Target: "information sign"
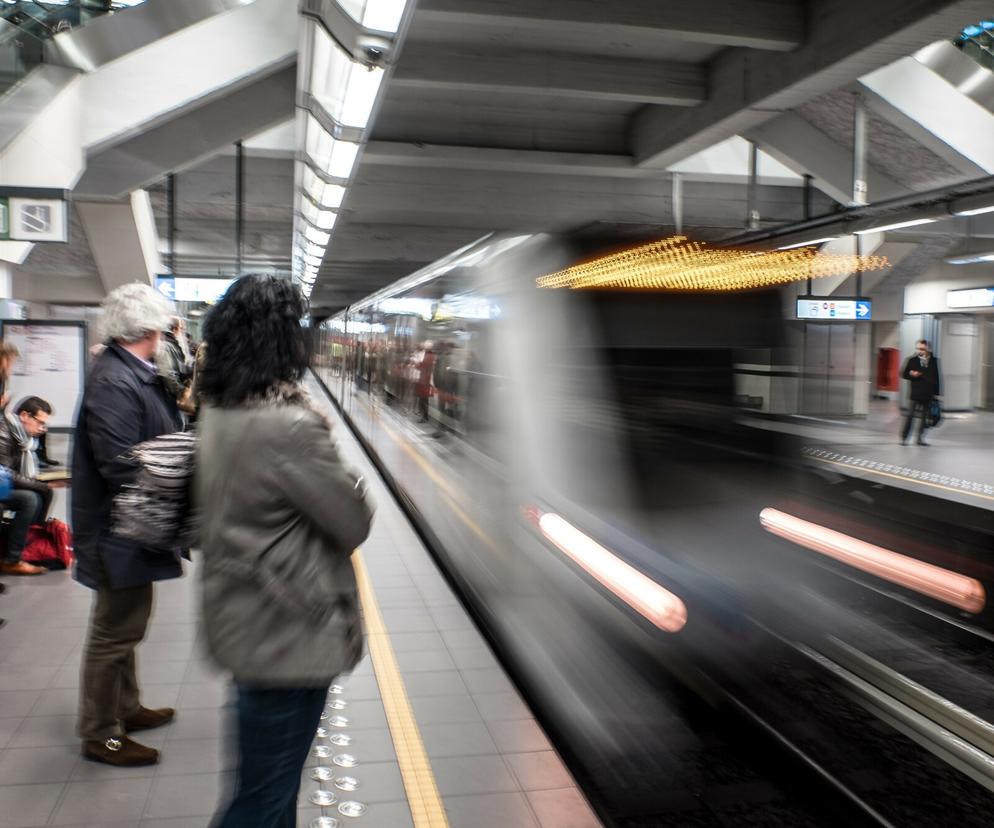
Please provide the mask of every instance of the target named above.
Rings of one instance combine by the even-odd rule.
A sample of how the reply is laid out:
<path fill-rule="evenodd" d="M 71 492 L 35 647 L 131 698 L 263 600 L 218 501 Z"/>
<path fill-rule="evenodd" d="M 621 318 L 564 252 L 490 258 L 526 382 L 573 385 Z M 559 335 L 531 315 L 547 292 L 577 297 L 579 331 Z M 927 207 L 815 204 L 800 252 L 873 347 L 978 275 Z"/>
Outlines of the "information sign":
<path fill-rule="evenodd" d="M 797 297 L 796 315 L 798 319 L 813 320 L 872 320 L 872 302 L 867 299 L 847 299 L 828 297 Z"/>
<path fill-rule="evenodd" d="M 68 241 L 68 219 L 67 196 L 65 191 L 51 188 L 30 188 L 0 187 L 0 240 L 32 242 L 57 242 L 64 243 Z"/>
<path fill-rule="evenodd" d="M 185 302 L 216 302 L 222 297 L 234 280 L 222 278 L 211 278 L 156 276 L 156 289 L 171 300 Z"/>
<path fill-rule="evenodd" d="M 947 307 L 952 308 L 971 308 L 994 307 L 994 288 L 979 288 L 975 289 L 952 290 L 947 292 Z"/>

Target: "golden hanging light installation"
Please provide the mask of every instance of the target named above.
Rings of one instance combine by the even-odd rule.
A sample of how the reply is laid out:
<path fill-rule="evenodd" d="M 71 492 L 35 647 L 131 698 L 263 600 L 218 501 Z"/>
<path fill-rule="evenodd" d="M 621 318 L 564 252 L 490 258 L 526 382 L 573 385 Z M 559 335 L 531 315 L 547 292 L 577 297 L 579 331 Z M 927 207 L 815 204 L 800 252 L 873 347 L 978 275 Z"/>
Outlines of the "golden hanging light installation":
<path fill-rule="evenodd" d="M 538 287 L 581 289 L 604 288 L 651 289 L 686 291 L 733 291 L 772 286 L 804 280 L 880 270 L 890 265 L 885 256 L 866 256 L 825 254 L 812 247 L 773 251 L 752 251 L 707 248 L 704 243 L 688 241 L 683 235 L 669 238 L 579 264 L 535 280 Z"/>

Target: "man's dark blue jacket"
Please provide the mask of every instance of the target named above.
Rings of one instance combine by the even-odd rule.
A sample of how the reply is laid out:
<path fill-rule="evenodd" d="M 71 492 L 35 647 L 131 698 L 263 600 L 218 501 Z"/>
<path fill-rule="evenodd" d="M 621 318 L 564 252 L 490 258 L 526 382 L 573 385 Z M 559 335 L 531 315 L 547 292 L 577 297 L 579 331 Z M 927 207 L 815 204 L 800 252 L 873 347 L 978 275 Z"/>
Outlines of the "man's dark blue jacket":
<path fill-rule="evenodd" d="M 182 570 L 178 555 L 144 547 L 110 534 L 112 500 L 124 484 L 132 482 L 137 471 L 136 464 L 121 457 L 135 445 L 163 434 L 181 430 L 181 420 L 175 402 L 166 391 L 158 374 L 136 357 L 116 344 L 111 344 L 96 360 L 89 373 L 76 425 L 72 469 L 72 518 L 77 580 L 91 588 L 102 586 L 125 588 L 181 576 Z"/>

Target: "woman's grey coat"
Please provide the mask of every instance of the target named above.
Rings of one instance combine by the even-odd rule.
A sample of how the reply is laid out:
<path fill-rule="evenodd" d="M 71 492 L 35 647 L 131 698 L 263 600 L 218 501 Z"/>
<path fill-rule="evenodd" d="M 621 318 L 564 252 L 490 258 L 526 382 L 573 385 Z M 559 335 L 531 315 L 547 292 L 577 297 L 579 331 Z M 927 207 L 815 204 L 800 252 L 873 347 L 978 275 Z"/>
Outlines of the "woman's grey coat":
<path fill-rule="evenodd" d="M 362 641 L 356 585 L 350 554 L 368 535 L 373 513 L 359 478 L 343 464 L 324 418 L 311 408 L 302 394 L 291 389 L 274 398 L 245 407 L 219 409 L 206 405 L 200 414 L 195 499 L 201 514 L 203 620 L 209 654 L 239 682 L 250 686 L 295 688 L 325 685 L 337 675 L 354 667 L 361 655 Z"/>

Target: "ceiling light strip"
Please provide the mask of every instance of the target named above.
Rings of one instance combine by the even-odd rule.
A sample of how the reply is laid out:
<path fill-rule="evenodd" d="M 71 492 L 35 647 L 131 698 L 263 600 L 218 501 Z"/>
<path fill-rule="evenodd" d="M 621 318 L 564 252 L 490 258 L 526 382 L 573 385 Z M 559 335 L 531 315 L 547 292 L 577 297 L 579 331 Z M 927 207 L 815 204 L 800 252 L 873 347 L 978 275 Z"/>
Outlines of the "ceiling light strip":
<path fill-rule="evenodd" d="M 669 238 L 596 259 L 537 279 L 536 284 L 542 288 L 594 289 L 653 289 L 685 291 L 730 291 L 774 286 L 803 280 L 848 275 L 857 271 L 865 272 L 883 269 L 889 265 L 887 257 L 823 254 L 811 247 L 765 252 L 709 248 L 703 243 L 690 241 L 681 235 Z"/>
<path fill-rule="evenodd" d="M 298 119 L 298 139 L 302 145 L 297 161 L 299 166 L 295 179 L 294 243 L 308 251 L 308 256 L 294 259 L 294 278 L 304 280 L 304 262 L 311 268 L 319 268 L 325 252 L 318 256 L 316 245 L 328 247 L 337 223 L 337 211 L 344 200 L 383 87 L 388 56 L 394 46 L 392 32 L 400 32 L 409 0 L 367 0 L 358 16 L 349 10 L 352 22 L 345 20 L 338 4 L 306 0 L 301 5 L 303 20 L 297 100 L 301 115 Z M 342 27 L 344 39 L 336 34 L 336 27 Z M 326 14 L 334 14 L 334 20 L 325 19 Z"/>

